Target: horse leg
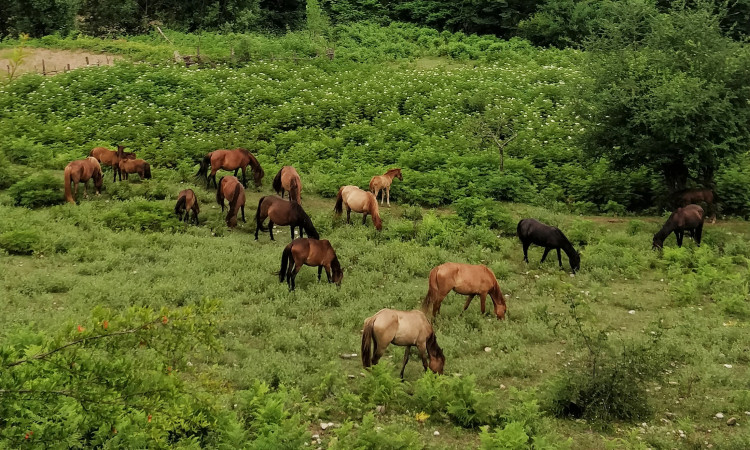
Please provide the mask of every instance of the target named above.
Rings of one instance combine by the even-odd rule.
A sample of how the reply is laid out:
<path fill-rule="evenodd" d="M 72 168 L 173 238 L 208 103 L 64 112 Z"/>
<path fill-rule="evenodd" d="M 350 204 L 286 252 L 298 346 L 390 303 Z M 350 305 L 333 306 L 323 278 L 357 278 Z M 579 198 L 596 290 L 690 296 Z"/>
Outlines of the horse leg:
<path fill-rule="evenodd" d="M 290 226 L 291 234 L 291 238 L 293 242 L 294 239 L 294 232 L 295 226 L 293 225 Z M 300 226 L 300 230 L 301 232 L 301 228 Z"/>
<path fill-rule="evenodd" d="M 464 311 L 466 311 L 474 297 L 475 297 L 475 294 L 470 294 L 472 295 L 467 296 L 467 301 L 466 299 L 465 305 L 462 312 L 461 315 L 463 312 Z"/>
<path fill-rule="evenodd" d="M 387 206 L 390 207 L 390 186 L 386 187 L 387 199 Z"/>
<path fill-rule="evenodd" d="M 274 240 L 273 231 L 273 222 L 270 218 L 269 220 L 269 229 L 270 237 L 272 241 Z"/>
<path fill-rule="evenodd" d="M 240 207 L 241 211 L 242 219 L 243 223 L 246 223 L 244 208 L 244 205 Z"/>
<path fill-rule="evenodd" d="M 87 199 L 88 199 L 87 189 L 89 181 L 90 180 L 86 180 L 84 183 L 84 198 Z"/>
<path fill-rule="evenodd" d="M 702 232 L 703 224 L 701 223 L 697 228 L 696 226 L 694 239 L 695 241 L 697 246 L 700 247 L 700 245 L 702 237 Z"/>
<path fill-rule="evenodd" d="M 286 275 L 289 291 L 293 290 L 291 279 L 292 281 L 292 274 L 294 270 L 296 263 L 295 261 L 290 261 L 290 263 L 288 267 Z"/>
<path fill-rule="evenodd" d="M 331 275 L 330 266 L 325 266 L 325 269 L 327 277 L 328 283 L 332 283 Z"/>
<path fill-rule="evenodd" d="M 557 251 L 557 255 L 559 264 L 559 267 L 562 268 L 561 255 L 561 250 L 562 249 L 558 248 L 555 250 Z"/>
<path fill-rule="evenodd" d="M 530 245 L 530 242 L 525 242 L 524 240 L 523 244 L 524 260 L 527 264 L 529 262 L 528 259 L 528 249 Z"/>
<path fill-rule="evenodd" d="M 404 380 L 404 371 L 409 359 L 410 355 L 411 346 L 406 346 L 405 351 L 402 368 L 400 374 L 402 381 Z"/>
<path fill-rule="evenodd" d="M 542 260 L 541 258 L 540 264 L 544 263 L 545 260 L 548 254 L 551 249 L 552 248 L 546 247 L 544 252 L 543 255 Z"/>
<path fill-rule="evenodd" d="M 246 166 L 244 167 L 242 167 L 242 181 L 243 187 L 247 188 L 246 170 Z"/>
<path fill-rule="evenodd" d="M 483 315 L 485 314 L 486 296 L 488 294 L 484 293 L 486 294 L 480 294 L 480 306 L 481 314 Z"/>
<path fill-rule="evenodd" d="M 428 360 L 426 348 L 426 342 L 424 341 L 422 342 L 417 344 L 417 348 L 421 359 L 423 364 L 424 371 L 427 371 L 428 367 Z"/>
<path fill-rule="evenodd" d="M 291 279 L 291 291 L 294 291 L 296 286 L 295 279 L 296 281 L 296 277 L 299 272 L 301 268 L 301 264 L 299 267 L 295 262 L 294 268 L 295 267 L 290 279 Z"/>
<path fill-rule="evenodd" d="M 239 169 L 240 168 L 236 168 L 234 171 L 234 176 L 237 177 Z"/>
<path fill-rule="evenodd" d="M 318 266 L 318 282 L 320 282 L 322 274 L 323 266 L 321 265 L 322 266 Z"/>
<path fill-rule="evenodd" d="M 366 225 L 366 219 L 368 214 L 366 211 L 364 214 L 363 212 L 363 216 L 362 223 L 364 225 Z"/>
<path fill-rule="evenodd" d="M 685 232 L 675 232 L 676 237 L 677 241 L 678 247 L 681 247 L 683 242 L 683 233 Z"/>
<path fill-rule="evenodd" d="M 73 180 L 74 190 L 74 198 L 77 198 L 78 187 L 79 185 L 79 181 Z"/>
<path fill-rule="evenodd" d="M 347 204 L 347 224 L 351 224 L 350 213 L 351 215 L 351 209 Z"/>

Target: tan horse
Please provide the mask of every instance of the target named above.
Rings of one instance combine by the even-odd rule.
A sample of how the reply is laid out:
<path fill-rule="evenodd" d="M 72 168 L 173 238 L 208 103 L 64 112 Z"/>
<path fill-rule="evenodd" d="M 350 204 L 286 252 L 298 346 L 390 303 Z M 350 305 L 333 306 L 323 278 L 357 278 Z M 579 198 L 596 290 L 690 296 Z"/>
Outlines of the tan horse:
<path fill-rule="evenodd" d="M 302 185 L 300 176 L 294 167 L 290 166 L 284 166 L 279 171 L 275 177 L 272 184 L 275 191 L 283 198 L 285 190 L 289 192 L 289 197 L 291 201 L 296 201 L 297 203 L 301 203 L 301 195 Z"/>
<path fill-rule="evenodd" d="M 184 220 L 185 224 L 189 222 L 190 211 L 193 210 L 193 220 L 196 225 L 199 225 L 198 215 L 200 211 L 197 198 L 193 190 L 191 189 L 186 189 L 179 192 L 178 199 L 174 210 L 179 220 Z"/>
<path fill-rule="evenodd" d="M 244 210 L 245 202 L 245 192 L 243 187 L 239 180 L 234 175 L 220 178 L 216 194 L 216 199 L 223 212 L 225 207 L 224 200 L 225 198 L 229 200 L 229 210 L 226 217 L 226 222 L 228 227 L 233 228 L 237 225 L 237 217 L 238 211 L 241 211 L 242 217 L 242 221 L 246 223 Z"/>
<path fill-rule="evenodd" d="M 206 179 L 206 188 L 209 188 L 211 180 L 216 187 L 216 174 L 219 169 L 234 171 L 235 178 L 240 170 L 242 171 L 242 180 L 243 187 L 246 187 L 246 169 L 249 164 L 251 167 L 256 187 L 260 187 L 264 176 L 264 172 L 256 157 L 250 153 L 247 149 L 241 148 L 230 150 L 217 150 L 207 154 L 200 163 L 199 171 L 196 175 L 197 179 Z M 209 165 L 211 168 L 210 176 L 208 172 Z"/>
<path fill-rule="evenodd" d="M 303 265 L 314 266 L 318 266 L 318 281 L 320 281 L 323 269 L 325 268 L 327 278 L 329 283 L 335 283 L 340 286 L 343 276 L 343 272 L 336 254 L 332 246 L 328 240 L 321 240 L 309 238 L 299 238 L 294 240 L 286 246 L 282 254 L 281 261 L 281 267 L 279 273 L 279 279 L 282 283 L 286 277 L 290 292 L 295 289 L 295 280 L 298 273 L 301 269 Z"/>
<path fill-rule="evenodd" d="M 97 147 L 92 149 L 89 156 L 97 159 L 101 165 L 105 165 L 113 168 L 113 182 L 117 182 L 117 176 L 122 182 L 122 176 L 119 167 L 119 163 L 121 159 L 136 159 L 135 153 L 123 151 L 125 147 L 121 145 L 118 145 L 118 151 L 111 151 L 103 147 Z"/>
<path fill-rule="evenodd" d="M 151 174 L 150 166 L 145 160 L 139 159 L 121 159 L 119 162 L 119 168 L 120 172 L 125 174 L 124 178 L 128 181 L 128 175 L 134 173 L 138 174 L 141 179 L 149 179 L 152 177 Z"/>
<path fill-rule="evenodd" d="M 428 292 L 422 304 L 422 311 L 427 313 L 431 305 L 433 317 L 438 314 L 443 300 L 451 290 L 459 294 L 468 295 L 463 311 L 465 311 L 476 295 L 480 296 L 482 314 L 485 313 L 485 298 L 489 294 L 493 302 L 496 316 L 499 320 L 504 319 L 507 308 L 506 303 L 495 276 L 489 268 L 483 265 L 473 265 L 448 262 L 438 266 L 432 269 L 429 276 L 429 287 Z"/>
<path fill-rule="evenodd" d="M 78 160 L 70 162 L 64 169 L 64 190 L 66 202 L 75 203 L 74 195 L 77 196 L 78 186 L 79 182 L 84 182 L 84 197 L 88 199 L 87 188 L 89 179 L 93 179 L 97 195 L 99 195 L 103 181 L 103 177 L 100 164 L 95 157 L 89 157 L 83 160 Z M 74 185 L 74 190 L 71 192 L 71 181 Z"/>
<path fill-rule="evenodd" d="M 361 345 L 361 357 L 364 368 L 378 363 L 390 343 L 406 347 L 403 363 L 400 375 L 404 379 L 404 371 L 410 356 L 411 346 L 416 346 L 419 352 L 425 372 L 428 367 L 435 373 L 442 374 L 445 362 L 445 357 L 437 342 L 433 328 L 423 312 L 417 310 L 403 311 L 388 309 L 382 309 L 374 315 L 366 319 L 364 323 Z M 371 345 L 374 341 L 374 348 L 371 353 Z"/>
<path fill-rule="evenodd" d="M 394 178 L 398 178 L 399 180 L 403 181 L 402 173 L 400 168 L 389 169 L 384 175 L 375 176 L 370 180 L 369 187 L 370 191 L 375 195 L 376 199 L 381 189 L 383 190 L 383 194 L 381 196 L 381 207 L 384 199 L 387 195 L 387 204 L 390 208 L 390 187 Z"/>
<path fill-rule="evenodd" d="M 367 191 L 362 190 L 356 186 L 348 185 L 340 188 L 334 210 L 336 214 L 341 214 L 343 210 L 343 205 L 346 205 L 347 213 L 347 223 L 351 223 L 350 214 L 352 210 L 359 213 L 363 213 L 363 218 L 362 223 L 366 225 L 366 219 L 368 214 L 372 215 L 374 227 L 380 231 L 382 228 L 382 222 L 379 213 L 378 203 L 374 195 Z"/>

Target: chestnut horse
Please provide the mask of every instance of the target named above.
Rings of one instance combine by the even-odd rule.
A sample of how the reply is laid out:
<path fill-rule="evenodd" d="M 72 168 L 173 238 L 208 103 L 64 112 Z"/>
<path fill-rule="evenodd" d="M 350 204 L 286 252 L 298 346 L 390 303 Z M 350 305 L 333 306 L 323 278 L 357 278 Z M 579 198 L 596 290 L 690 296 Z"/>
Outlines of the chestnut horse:
<path fill-rule="evenodd" d="M 333 248 L 328 240 L 321 240 L 309 238 L 300 238 L 294 240 L 286 246 L 282 254 L 281 261 L 281 267 L 279 273 L 279 279 L 282 283 L 286 278 L 290 291 L 295 290 L 295 280 L 298 273 L 301 269 L 303 265 L 314 266 L 318 266 L 318 281 L 320 281 L 323 269 L 325 268 L 327 278 L 329 283 L 335 283 L 340 286 L 343 276 L 343 272 L 336 254 Z"/>
<path fill-rule="evenodd" d="M 193 220 L 196 225 L 199 225 L 198 215 L 200 211 L 197 198 L 193 190 L 191 189 L 186 189 L 179 192 L 178 199 L 174 210 L 179 220 L 184 220 L 185 224 L 189 222 L 190 211 L 193 210 Z"/>
<path fill-rule="evenodd" d="M 290 200 L 301 203 L 301 193 L 302 185 L 300 177 L 297 171 L 291 166 L 284 166 L 279 171 L 275 177 L 272 184 L 275 191 L 283 198 L 285 191 L 288 191 Z"/>
<path fill-rule="evenodd" d="M 692 204 L 676 210 L 672 213 L 662 228 L 653 237 L 652 249 L 659 249 L 663 248 L 664 240 L 674 231 L 677 241 L 678 247 L 682 246 L 684 232 L 688 231 L 689 235 L 693 238 L 699 248 L 700 246 L 703 226 L 705 217 L 703 209 L 697 205 Z"/>
<path fill-rule="evenodd" d="M 698 204 L 702 202 L 706 203 L 707 208 L 707 212 L 711 218 L 712 223 L 716 223 L 716 218 L 715 195 L 712 189 L 706 188 L 702 189 L 687 189 L 677 192 L 675 196 L 677 207 L 684 207 L 691 204 Z"/>
<path fill-rule="evenodd" d="M 470 303 L 476 295 L 480 296 L 482 314 L 485 314 L 485 301 L 488 293 L 491 297 L 498 320 L 504 319 L 507 308 L 504 298 L 493 272 L 487 267 L 483 265 L 473 265 L 448 262 L 433 268 L 429 275 L 429 287 L 428 292 L 422 303 L 422 311 L 427 313 L 432 304 L 432 313 L 435 317 L 439 312 L 442 301 L 447 295 L 452 290 L 459 294 L 468 295 L 463 311 L 467 309 Z"/>
<path fill-rule="evenodd" d="M 238 211 L 241 211 L 242 217 L 242 221 L 246 223 L 244 210 L 245 202 L 245 192 L 243 186 L 235 176 L 227 176 L 220 178 L 216 194 L 216 198 L 217 202 L 221 207 L 222 212 L 224 212 L 224 199 L 229 200 L 229 209 L 226 218 L 227 227 L 234 228 L 237 224 L 237 219 Z"/>
<path fill-rule="evenodd" d="M 390 208 L 390 187 L 394 178 L 398 178 L 399 180 L 403 181 L 402 173 L 400 168 L 394 168 L 389 170 L 383 175 L 375 176 L 370 180 L 369 187 L 370 191 L 375 195 L 376 199 L 381 189 L 383 190 L 383 194 L 381 196 L 381 207 L 384 199 L 387 195 L 387 204 Z"/>
<path fill-rule="evenodd" d="M 261 187 L 264 175 L 264 171 L 255 156 L 250 153 L 247 149 L 241 148 L 230 150 L 217 150 L 207 154 L 200 163 L 200 167 L 196 176 L 200 180 L 206 179 L 206 188 L 209 189 L 211 180 L 216 187 L 216 174 L 219 169 L 234 171 L 235 178 L 241 168 L 242 174 L 242 183 L 243 187 L 247 187 L 246 170 L 249 164 L 251 167 L 256 187 Z M 212 171 L 208 175 L 208 167 L 210 166 Z"/>
<path fill-rule="evenodd" d="M 545 248 L 540 264 L 544 262 L 548 254 L 551 249 L 556 249 L 560 268 L 562 268 L 561 253 L 561 249 L 567 254 L 573 274 L 580 269 L 580 256 L 565 235 L 556 227 L 549 226 L 534 219 L 529 218 L 519 221 L 517 228 L 517 234 L 523 245 L 524 261 L 528 263 L 528 249 L 531 243 Z"/>
<path fill-rule="evenodd" d="M 121 159 L 136 159 L 135 153 L 123 151 L 125 147 L 121 145 L 118 145 L 118 151 L 111 151 L 103 147 L 97 147 L 92 149 L 89 156 L 97 159 L 101 165 L 111 166 L 113 170 L 113 182 L 117 182 L 117 176 L 122 182 L 122 176 L 119 167 L 119 163 Z"/>
<path fill-rule="evenodd" d="M 362 223 L 366 225 L 366 219 L 368 214 L 372 215 L 374 227 L 379 231 L 382 229 L 382 222 L 379 214 L 379 210 L 376 198 L 371 192 L 362 190 L 356 186 L 348 185 L 340 188 L 337 195 L 337 199 L 334 210 L 337 215 L 342 213 L 343 209 L 343 205 L 346 205 L 347 213 L 347 223 L 351 223 L 350 214 L 352 210 L 363 213 L 363 218 Z"/>
<path fill-rule="evenodd" d="M 435 373 L 442 374 L 445 362 L 445 357 L 437 342 L 433 328 L 423 312 L 417 310 L 403 311 L 388 309 L 382 309 L 374 315 L 368 318 L 364 322 L 361 346 L 361 355 L 363 366 L 368 367 L 377 364 L 390 343 L 406 347 L 400 375 L 403 381 L 405 368 L 410 356 L 411 347 L 416 346 L 419 352 L 425 372 L 428 367 Z M 375 344 L 371 352 L 371 343 Z"/>
<path fill-rule="evenodd" d="M 75 203 L 74 195 L 77 196 L 79 182 L 84 182 L 84 197 L 88 199 L 87 188 L 89 179 L 93 179 L 97 195 L 99 195 L 103 181 L 103 177 L 100 164 L 95 157 L 87 157 L 86 159 L 73 161 L 68 164 L 64 170 L 64 190 L 66 202 Z M 74 185 L 74 189 L 71 193 L 71 181 Z"/>
<path fill-rule="evenodd" d="M 263 222 L 268 216 L 269 220 L 269 225 L 268 230 L 272 241 L 275 240 L 273 234 L 273 224 L 284 226 L 289 224 L 291 228 L 291 237 L 294 241 L 294 233 L 295 227 L 299 227 L 299 233 L 301 238 L 303 235 L 303 230 L 310 238 L 319 239 L 319 235 L 310 218 L 298 203 L 287 201 L 275 196 L 264 196 L 259 201 L 256 213 L 256 224 L 255 239 L 258 240 L 258 235 L 259 231 L 267 231 L 263 226 Z"/>
<path fill-rule="evenodd" d="M 119 162 L 119 172 L 125 174 L 124 178 L 128 181 L 128 175 L 132 173 L 137 173 L 141 179 L 151 179 L 151 171 L 150 166 L 145 160 L 139 159 L 121 159 Z"/>

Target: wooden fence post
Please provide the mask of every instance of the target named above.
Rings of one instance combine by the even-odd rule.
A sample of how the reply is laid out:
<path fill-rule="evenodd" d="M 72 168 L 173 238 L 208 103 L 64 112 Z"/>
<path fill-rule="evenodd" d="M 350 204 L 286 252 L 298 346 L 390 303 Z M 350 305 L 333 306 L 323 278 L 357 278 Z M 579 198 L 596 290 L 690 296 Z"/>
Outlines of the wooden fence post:
<path fill-rule="evenodd" d="M 43 58 L 42 61 L 42 71 L 43 75 L 47 75 L 46 74 L 45 62 Z"/>
<path fill-rule="evenodd" d="M 89 60 L 88 56 L 85 57 L 86 65 L 87 66 L 89 66 Z"/>

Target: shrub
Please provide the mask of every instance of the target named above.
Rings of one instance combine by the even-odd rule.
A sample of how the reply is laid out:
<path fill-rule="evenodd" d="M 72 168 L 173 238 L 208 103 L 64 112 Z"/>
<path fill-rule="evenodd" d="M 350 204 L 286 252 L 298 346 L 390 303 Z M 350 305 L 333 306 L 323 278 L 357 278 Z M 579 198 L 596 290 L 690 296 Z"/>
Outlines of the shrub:
<path fill-rule="evenodd" d="M 31 255 L 40 242 L 40 236 L 36 231 L 26 230 L 15 230 L 4 233 L 0 236 L 0 248 L 6 251 L 10 254 L 21 255 Z"/>
<path fill-rule="evenodd" d="M 63 181 L 47 173 L 43 173 L 30 176 L 14 184 L 9 188 L 8 192 L 12 199 L 15 206 L 21 206 L 29 208 L 36 208 L 64 203 L 63 188 Z"/>
<path fill-rule="evenodd" d="M 124 230 L 151 231 L 155 232 L 162 231 L 170 231 L 179 228 L 179 224 L 172 210 L 160 204 L 151 202 L 140 198 L 126 201 L 121 204 L 114 207 L 106 213 L 102 215 L 100 219 L 104 225 L 111 229 L 119 231 Z"/>
<path fill-rule="evenodd" d="M 458 215 L 465 221 L 467 225 L 486 227 L 502 231 L 507 234 L 514 234 L 516 225 L 508 212 L 494 200 L 469 197 L 456 201 L 453 205 Z"/>

